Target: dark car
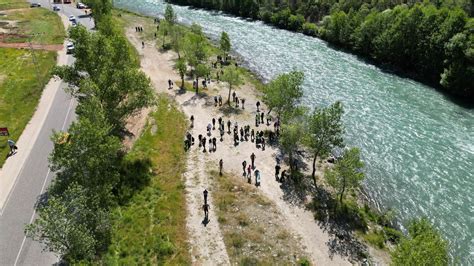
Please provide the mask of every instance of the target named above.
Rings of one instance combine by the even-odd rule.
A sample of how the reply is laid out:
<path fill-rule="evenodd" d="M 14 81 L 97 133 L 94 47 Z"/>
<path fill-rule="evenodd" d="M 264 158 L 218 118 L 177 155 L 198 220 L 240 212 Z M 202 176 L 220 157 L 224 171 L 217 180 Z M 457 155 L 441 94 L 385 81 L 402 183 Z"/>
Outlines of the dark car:
<path fill-rule="evenodd" d="M 30 7 L 32 8 L 36 7 L 40 7 L 42 6 L 38 3 L 31 3 Z"/>
<path fill-rule="evenodd" d="M 60 8 L 57 6 L 53 6 L 53 11 L 60 11 Z"/>

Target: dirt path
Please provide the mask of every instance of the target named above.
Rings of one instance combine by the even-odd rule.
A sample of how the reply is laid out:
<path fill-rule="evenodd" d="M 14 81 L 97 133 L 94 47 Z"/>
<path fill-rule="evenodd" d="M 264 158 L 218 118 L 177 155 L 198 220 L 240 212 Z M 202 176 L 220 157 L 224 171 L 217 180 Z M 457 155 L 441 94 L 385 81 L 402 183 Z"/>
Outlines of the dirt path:
<path fill-rule="evenodd" d="M 37 50 L 55 51 L 59 51 L 63 49 L 63 45 L 62 44 L 56 45 L 33 44 L 30 47 L 29 43 L 10 43 L 0 42 L 0 47 L 3 48 L 8 48 L 25 49 L 29 49 L 31 48 Z"/>
<path fill-rule="evenodd" d="M 273 129 L 272 127 L 262 126 L 255 128 L 254 119 L 256 111 L 255 104 L 259 95 L 254 89 L 247 86 L 241 86 L 237 91 L 238 96 L 245 95 L 246 101 L 245 110 L 224 114 L 224 109 L 214 107 L 212 96 L 220 94 L 226 102 L 228 90 L 222 83 L 218 84 L 213 81 L 206 93 L 212 97 L 198 97 L 193 93 L 189 92 L 180 94 L 177 89 L 167 90 L 167 84 L 168 78 L 178 82 L 179 77 L 173 69 L 175 56 L 173 52 L 161 53 L 155 48 L 153 43 L 146 43 L 145 48 L 141 47 L 141 41 L 133 29 L 127 29 L 127 36 L 138 51 L 141 57 L 142 70 L 149 76 L 158 92 L 165 92 L 174 97 L 189 118 L 192 114 L 195 118 L 195 128 L 189 131 L 196 138 L 196 144 L 191 149 L 188 160 L 188 171 L 186 175 L 186 184 L 189 215 L 188 220 L 188 228 L 191 237 L 190 242 L 194 264 L 214 265 L 230 264 L 225 248 L 220 230 L 212 208 L 212 185 L 206 174 L 209 169 L 217 170 L 220 158 L 224 159 L 224 170 L 237 176 L 242 175 L 242 161 L 250 161 L 249 155 L 254 152 L 256 156 L 256 166 L 262 174 L 262 178 L 260 190 L 274 203 L 287 222 L 287 229 L 299 237 L 305 252 L 310 254 L 310 259 L 314 265 L 350 265 L 349 261 L 337 254 L 331 254 L 327 244 L 330 240 L 329 234 L 319 227 L 315 221 L 312 213 L 306 210 L 301 206 L 288 201 L 279 183 L 274 180 L 274 168 L 278 150 L 267 145 L 266 151 L 258 150 L 253 142 L 241 142 L 236 148 L 233 144 L 232 137 L 226 133 L 223 142 L 217 141 L 217 151 L 213 153 L 203 153 L 197 146 L 198 134 L 206 135 L 205 128 L 212 118 L 222 116 L 226 122 L 231 119 L 233 126 L 236 121 L 239 126 L 249 125 L 256 130 Z M 211 208 L 210 215 L 211 221 L 205 228 L 202 224 L 202 192 L 206 188 L 210 191 Z M 217 138 L 218 131 L 214 130 L 212 134 Z M 283 166 L 283 170 L 289 167 Z"/>

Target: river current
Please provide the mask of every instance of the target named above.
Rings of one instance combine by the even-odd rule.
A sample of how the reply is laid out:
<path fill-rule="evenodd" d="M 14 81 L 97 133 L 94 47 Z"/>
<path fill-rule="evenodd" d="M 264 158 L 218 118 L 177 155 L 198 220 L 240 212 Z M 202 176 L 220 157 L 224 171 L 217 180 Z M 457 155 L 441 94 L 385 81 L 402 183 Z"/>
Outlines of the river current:
<path fill-rule="evenodd" d="M 297 70 L 305 72 L 304 93 L 304 104 L 310 106 L 325 106 L 339 100 L 343 102 L 345 109 L 346 142 L 348 146 L 357 146 L 361 148 L 366 166 L 366 179 L 364 183 L 372 198 L 381 209 L 394 208 L 402 224 L 412 218 L 426 216 L 441 230 L 450 243 L 452 255 L 463 264 L 474 264 L 474 109 L 465 108 L 453 102 L 434 89 L 409 79 L 390 74 L 347 53 L 330 48 L 324 41 L 268 26 L 260 22 L 249 21 L 220 13 L 177 6 L 173 6 L 180 22 L 185 24 L 198 23 L 209 37 L 217 39 L 224 30 L 230 35 L 234 51 L 245 61 L 246 66 L 268 81 L 281 73 Z M 162 16 L 165 6 L 161 0 L 115 0 L 115 6 L 151 16 Z"/>

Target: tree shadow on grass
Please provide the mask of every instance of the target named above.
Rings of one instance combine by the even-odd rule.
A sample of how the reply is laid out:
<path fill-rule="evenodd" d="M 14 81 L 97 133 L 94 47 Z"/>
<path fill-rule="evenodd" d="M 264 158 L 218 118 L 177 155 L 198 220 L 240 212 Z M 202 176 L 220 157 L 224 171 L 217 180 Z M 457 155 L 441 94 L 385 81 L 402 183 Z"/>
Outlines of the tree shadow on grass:
<path fill-rule="evenodd" d="M 235 108 L 232 106 L 227 105 L 229 104 L 224 103 L 222 107 L 220 107 L 220 111 L 226 116 L 233 115 L 238 115 L 242 114 L 243 110 L 239 108 Z"/>
<path fill-rule="evenodd" d="M 321 187 L 316 187 L 315 190 L 312 202 L 306 206 L 310 210 L 314 213 L 315 218 L 322 229 L 329 234 L 330 240 L 326 243 L 329 249 L 331 258 L 336 254 L 346 257 L 353 261 L 361 261 L 368 257 L 367 247 L 355 238 L 353 234 L 354 230 L 367 231 L 367 224 L 357 211 L 357 206 L 351 206 L 344 204 L 342 207 L 339 203 L 328 191 Z"/>
<path fill-rule="evenodd" d="M 142 159 L 124 160 L 121 169 L 120 180 L 117 187 L 115 187 L 113 191 L 117 198 L 119 205 L 125 205 L 136 193 L 140 191 L 145 187 L 149 185 L 151 178 L 152 173 L 150 169 L 151 169 L 152 163 L 149 158 L 140 158 Z"/>

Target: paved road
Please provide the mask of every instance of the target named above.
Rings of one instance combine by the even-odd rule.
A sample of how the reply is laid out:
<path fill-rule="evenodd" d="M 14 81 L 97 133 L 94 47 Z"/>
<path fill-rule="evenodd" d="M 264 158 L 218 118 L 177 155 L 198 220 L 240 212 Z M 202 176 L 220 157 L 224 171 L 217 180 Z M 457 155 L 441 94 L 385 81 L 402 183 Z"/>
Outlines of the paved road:
<path fill-rule="evenodd" d="M 36 201 L 39 195 L 43 193 L 49 184 L 53 175 L 49 170 L 48 165 L 48 157 L 53 147 L 50 137 L 53 130 L 66 130 L 75 117 L 75 101 L 63 90 L 67 84 L 61 84 L 61 88 L 54 97 L 53 104 L 42 127 L 38 137 L 29 156 L 26 160 L 25 164 L 17 179 L 15 187 L 11 192 L 10 197 L 3 209 L 3 212 L 0 217 L 0 265 L 50 265 L 54 263 L 58 260 L 54 254 L 42 252 L 42 248 L 40 244 L 24 237 L 24 225 L 32 221 L 35 216 L 34 207 Z M 88 18 L 80 18 L 79 16 L 84 14 L 84 11 L 76 9 L 74 5 L 60 5 L 61 11 L 60 12 L 67 16 L 73 15 L 79 18 L 79 22 L 89 28 L 92 28 L 93 22 Z M 45 8 L 51 8 L 50 3 L 46 0 L 33 1 L 38 2 Z M 72 64 L 74 59 L 69 56 L 67 64 Z"/>

